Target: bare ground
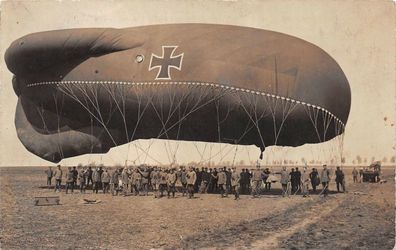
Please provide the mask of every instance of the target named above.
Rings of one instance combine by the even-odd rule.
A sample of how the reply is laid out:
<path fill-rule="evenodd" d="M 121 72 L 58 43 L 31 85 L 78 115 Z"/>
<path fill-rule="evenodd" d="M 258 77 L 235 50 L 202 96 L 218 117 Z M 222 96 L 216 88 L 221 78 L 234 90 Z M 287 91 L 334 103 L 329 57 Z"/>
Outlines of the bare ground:
<path fill-rule="evenodd" d="M 217 195 L 200 195 L 195 199 L 189 200 L 183 197 L 155 199 L 151 196 L 145 197 L 113 197 L 109 195 L 74 192 L 71 196 L 64 193 L 56 194 L 60 196 L 62 205 L 42 207 L 34 206 L 34 196 L 54 196 L 54 191 L 37 188 L 45 182 L 42 168 L 0 168 L 0 213 L 0 235 L 1 249 L 46 249 L 50 248 L 67 249 L 139 249 L 162 248 L 196 248 L 297 249 L 392 249 L 395 244 L 395 212 L 394 169 L 385 170 L 387 184 L 357 184 L 348 186 L 349 192 L 345 194 L 332 194 L 327 199 L 314 195 L 307 198 L 296 196 L 285 198 L 275 195 L 270 195 L 255 199 L 245 196 L 236 202 L 231 198 L 222 199 Z M 100 199 L 102 203 L 91 205 L 85 205 L 81 202 L 83 198 Z"/>

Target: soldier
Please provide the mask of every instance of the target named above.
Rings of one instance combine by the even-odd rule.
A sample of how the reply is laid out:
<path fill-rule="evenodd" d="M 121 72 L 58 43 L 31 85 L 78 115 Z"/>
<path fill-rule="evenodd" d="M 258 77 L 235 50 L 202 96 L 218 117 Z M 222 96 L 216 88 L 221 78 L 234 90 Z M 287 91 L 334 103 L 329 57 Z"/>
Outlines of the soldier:
<path fill-rule="evenodd" d="M 93 171 L 91 166 L 89 166 L 87 172 L 87 183 L 86 181 L 87 188 L 90 184 L 91 183 L 93 189 L 93 185 L 92 176 Z"/>
<path fill-rule="evenodd" d="M 213 193 L 217 193 L 218 189 L 218 173 L 217 168 L 214 168 L 211 174 L 211 185 L 212 183 L 211 192 Z"/>
<path fill-rule="evenodd" d="M 222 198 L 228 196 L 228 193 L 226 188 L 226 184 L 227 178 L 226 174 L 224 170 L 226 168 L 221 169 L 221 167 L 219 170 L 217 183 L 219 188 L 220 192 Z"/>
<path fill-rule="evenodd" d="M 85 186 L 86 176 L 86 169 L 81 167 L 81 165 L 78 170 L 78 179 L 80 187 L 80 193 L 85 193 L 85 188 L 86 184 Z"/>
<path fill-rule="evenodd" d="M 234 192 L 235 196 L 235 200 L 239 199 L 240 180 L 240 174 L 238 173 L 237 172 L 235 167 L 233 167 L 231 177 L 231 191 Z"/>
<path fill-rule="evenodd" d="M 175 195 L 175 190 L 176 192 L 175 185 L 177 180 L 177 176 L 173 168 L 169 171 L 169 172 L 167 176 L 167 184 L 168 198 L 170 198 L 170 193 L 172 193 L 172 196 L 174 199 Z"/>
<path fill-rule="evenodd" d="M 74 191 L 74 170 L 70 167 L 68 167 L 68 171 L 66 173 L 66 194 L 67 194 L 69 189 L 71 189 L 72 194 Z"/>
<path fill-rule="evenodd" d="M 285 197 L 286 195 L 289 196 L 289 192 L 288 188 L 289 182 L 289 175 L 290 175 L 288 171 L 287 171 L 285 166 L 283 166 L 281 173 L 281 177 L 280 182 L 282 186 L 282 196 Z"/>
<path fill-rule="evenodd" d="M 77 186 L 78 172 L 75 166 L 73 166 L 73 171 L 72 169 L 73 173 L 73 186 Z M 78 166 L 82 166 L 80 163 Z"/>
<path fill-rule="evenodd" d="M 359 174 L 360 178 L 359 179 L 359 183 L 361 183 L 363 181 L 363 177 L 364 169 L 361 167 L 359 170 Z"/>
<path fill-rule="evenodd" d="M 105 168 L 104 172 L 102 174 L 101 179 L 103 186 L 103 193 L 105 193 L 109 191 L 109 185 L 111 178 L 111 177 L 110 173 L 109 173 L 107 168 Z"/>
<path fill-rule="evenodd" d="M 327 165 L 323 165 L 323 168 L 321 172 L 321 177 L 320 177 L 322 184 L 323 188 L 322 192 L 325 197 L 328 195 L 328 187 L 330 180 L 330 173 L 328 169 L 327 170 Z"/>
<path fill-rule="evenodd" d="M 309 180 L 310 182 L 309 174 L 306 167 L 304 167 L 301 176 L 301 184 L 303 197 L 305 197 L 309 196 Z"/>
<path fill-rule="evenodd" d="M 200 193 L 206 193 L 208 188 L 208 185 L 210 181 L 210 175 L 211 175 L 208 169 L 208 167 L 207 169 L 205 166 L 204 171 L 202 175 L 202 181 L 201 186 Z"/>
<path fill-rule="evenodd" d="M 156 192 L 158 189 L 158 181 L 159 179 L 157 167 L 154 167 L 152 171 L 150 173 L 150 178 L 153 192 Z"/>
<path fill-rule="evenodd" d="M 265 185 L 265 190 L 270 190 L 271 188 L 271 182 L 269 178 L 271 173 L 269 169 L 270 168 L 266 168 L 263 172 L 262 179 Z"/>
<path fill-rule="evenodd" d="M 290 174 L 291 190 L 292 193 L 294 194 L 297 190 L 297 186 L 298 186 L 296 182 L 296 173 L 294 169 L 295 168 L 292 168 Z"/>
<path fill-rule="evenodd" d="M 196 174 L 192 167 L 191 168 L 190 166 L 189 171 L 186 175 L 187 181 L 187 187 L 189 195 L 188 198 L 191 199 L 194 195 L 194 185 L 196 181 Z"/>
<path fill-rule="evenodd" d="M 359 172 L 357 171 L 356 167 L 354 167 L 352 172 L 353 178 L 353 182 L 356 183 L 358 182 L 358 176 Z"/>
<path fill-rule="evenodd" d="M 197 178 L 195 183 L 194 186 L 194 192 L 198 192 L 199 191 L 202 180 L 202 173 L 199 169 L 198 166 L 195 170 Z"/>
<path fill-rule="evenodd" d="M 246 178 L 247 180 L 246 176 L 247 178 L 244 167 L 241 171 L 240 176 L 240 180 L 241 192 L 242 194 L 246 194 L 247 192 L 247 187 Z"/>
<path fill-rule="evenodd" d="M 252 171 L 252 195 L 254 199 L 256 196 L 260 196 L 260 191 L 262 183 L 262 172 L 260 168 L 260 165 L 257 165 L 255 170 Z"/>
<path fill-rule="evenodd" d="M 159 187 L 157 195 L 156 194 L 155 198 L 159 198 L 163 197 L 163 193 L 166 188 L 167 190 L 167 170 L 161 170 L 159 176 Z"/>
<path fill-rule="evenodd" d="M 340 184 L 344 193 L 346 191 L 345 188 L 344 174 L 342 170 L 341 170 L 339 166 L 337 166 L 335 173 L 336 174 L 336 178 L 337 192 L 340 192 L 340 186 L 339 188 Z"/>
<path fill-rule="evenodd" d="M 118 195 L 118 190 L 119 190 L 118 186 L 119 180 L 119 169 L 116 168 L 111 175 L 110 184 L 110 191 L 113 196 L 116 195 Z"/>
<path fill-rule="evenodd" d="M 50 187 L 51 185 L 53 174 L 54 174 L 52 170 L 52 167 L 50 167 L 46 170 L 45 171 L 45 172 L 47 176 L 47 187 Z"/>
<path fill-rule="evenodd" d="M 187 195 L 187 174 L 186 169 L 183 165 L 181 173 L 181 181 L 180 179 L 182 186 L 182 195 L 183 197 L 186 193 Z"/>
<path fill-rule="evenodd" d="M 312 171 L 309 176 L 311 181 L 312 189 L 313 187 L 313 192 L 316 192 L 316 187 L 320 184 L 317 170 L 315 169 L 317 168 L 312 168 Z"/>
<path fill-rule="evenodd" d="M 93 192 L 94 193 L 98 193 L 98 192 L 100 185 L 101 181 L 100 180 L 100 175 L 99 168 L 98 168 L 92 172 L 93 190 L 92 188 Z"/>
<path fill-rule="evenodd" d="M 225 170 L 226 176 L 226 189 L 228 193 L 231 192 L 231 178 L 232 172 L 231 168 L 227 168 L 229 169 L 226 171 Z"/>
<path fill-rule="evenodd" d="M 139 192 L 141 188 L 142 178 L 141 172 L 140 174 L 138 167 L 133 172 L 130 177 L 130 183 L 131 193 L 134 193 L 135 196 L 139 195 Z"/>
<path fill-rule="evenodd" d="M 297 191 L 300 190 L 301 190 L 301 173 L 298 168 L 299 167 L 296 167 L 295 174 L 295 178 L 296 178 L 295 180 Z"/>
<path fill-rule="evenodd" d="M 129 176 L 129 175 L 127 167 L 123 167 L 125 168 L 122 171 L 121 176 L 122 186 L 123 194 L 125 197 L 128 193 Z"/>
<path fill-rule="evenodd" d="M 57 168 L 54 173 L 55 183 L 55 185 L 54 192 L 59 191 L 60 193 L 61 189 L 61 185 L 63 174 L 63 172 L 61 168 L 61 165 L 57 165 Z"/>
<path fill-rule="evenodd" d="M 148 195 L 148 191 L 149 179 L 150 174 L 147 167 L 141 166 L 143 167 L 139 168 L 139 172 L 141 175 L 141 180 L 140 185 L 143 195 L 146 196 Z"/>

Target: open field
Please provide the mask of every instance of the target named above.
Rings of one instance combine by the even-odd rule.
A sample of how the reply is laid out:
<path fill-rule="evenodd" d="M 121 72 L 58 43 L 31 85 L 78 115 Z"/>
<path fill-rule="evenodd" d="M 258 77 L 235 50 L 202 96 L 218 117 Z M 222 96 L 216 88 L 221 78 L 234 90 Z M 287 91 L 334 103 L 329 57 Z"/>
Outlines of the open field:
<path fill-rule="evenodd" d="M 243 196 L 237 201 L 231 198 L 221 198 L 217 195 L 201 194 L 190 200 L 179 196 L 174 199 L 129 196 L 125 197 L 99 194 L 95 195 L 89 191 L 85 194 L 76 193 L 67 195 L 63 192 L 59 194 L 62 206 L 34 206 L 34 196 L 54 196 L 53 190 L 38 188 L 46 182 L 43 168 L 0 168 L 0 232 L 1 249 L 47 249 L 51 248 L 64 249 L 139 249 L 162 248 L 202 248 L 311 249 L 392 249 L 395 244 L 395 213 L 394 168 L 387 168 L 382 171 L 387 182 L 385 184 L 351 183 L 350 169 L 346 170 L 348 194 L 332 194 L 327 198 L 312 195 L 306 199 L 298 195 L 287 198 L 279 197 L 279 183 L 274 184 L 275 191 L 269 195 L 254 199 L 249 196 Z M 100 204 L 86 205 L 81 202 L 83 198 L 102 200 Z M 335 185 L 333 181 L 329 190 L 335 190 Z"/>

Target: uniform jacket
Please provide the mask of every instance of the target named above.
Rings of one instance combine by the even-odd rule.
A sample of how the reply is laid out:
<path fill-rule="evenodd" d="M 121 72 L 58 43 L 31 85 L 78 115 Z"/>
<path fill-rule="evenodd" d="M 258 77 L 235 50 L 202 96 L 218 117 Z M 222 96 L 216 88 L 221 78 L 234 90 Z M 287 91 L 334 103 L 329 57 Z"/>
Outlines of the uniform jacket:
<path fill-rule="evenodd" d="M 194 185 L 196 181 L 196 175 L 195 171 L 189 171 L 186 175 L 187 180 L 187 184 L 190 185 Z"/>
<path fill-rule="evenodd" d="M 289 181 L 289 175 L 290 175 L 288 171 L 286 170 L 282 170 L 281 173 L 281 181 L 280 179 L 281 184 L 287 184 Z"/>
<path fill-rule="evenodd" d="M 177 177 L 176 173 L 168 173 L 167 178 L 167 184 L 170 185 L 174 185 L 176 183 Z"/>
<path fill-rule="evenodd" d="M 111 178 L 111 177 L 110 173 L 105 171 L 105 172 L 102 173 L 102 178 L 101 178 L 103 183 L 109 183 Z"/>
<path fill-rule="evenodd" d="M 93 171 L 92 176 L 92 181 L 95 182 L 100 182 L 101 181 L 100 174 L 98 171 Z"/>
<path fill-rule="evenodd" d="M 54 172 L 54 178 L 57 180 L 61 180 L 63 176 L 63 171 L 60 169 L 56 169 Z"/>
<path fill-rule="evenodd" d="M 219 172 L 218 175 L 218 182 L 217 180 L 218 185 L 224 185 L 226 184 L 227 176 L 226 178 L 226 173 L 222 171 L 223 172 Z"/>
<path fill-rule="evenodd" d="M 253 169 L 252 176 L 252 181 L 261 181 L 262 179 L 262 171 L 257 169 L 255 169 L 254 171 Z"/>
<path fill-rule="evenodd" d="M 321 172 L 321 178 L 320 178 L 322 182 L 329 182 L 330 180 L 330 173 L 328 169 L 324 170 L 324 168 Z"/>
<path fill-rule="evenodd" d="M 74 173 L 72 169 L 71 171 L 67 171 L 66 174 L 66 182 L 69 183 L 74 182 Z"/>
<path fill-rule="evenodd" d="M 235 171 L 235 172 L 232 173 L 231 178 L 231 185 L 234 186 L 238 186 L 240 182 L 240 174 Z"/>

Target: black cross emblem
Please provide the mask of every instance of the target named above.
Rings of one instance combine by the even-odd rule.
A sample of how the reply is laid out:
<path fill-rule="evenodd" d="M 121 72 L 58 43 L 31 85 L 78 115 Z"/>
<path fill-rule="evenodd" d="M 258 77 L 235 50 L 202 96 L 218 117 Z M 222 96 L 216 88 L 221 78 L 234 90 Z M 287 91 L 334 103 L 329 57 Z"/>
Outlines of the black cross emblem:
<path fill-rule="evenodd" d="M 182 62 L 184 53 L 180 54 L 176 56 L 172 55 L 178 46 L 162 46 L 162 55 L 161 57 L 154 54 L 151 55 L 151 58 L 149 67 L 149 71 L 153 70 L 151 69 L 159 68 L 158 73 L 156 77 L 156 80 L 169 80 L 171 79 L 170 72 L 170 68 L 174 68 L 180 71 L 182 66 Z"/>

